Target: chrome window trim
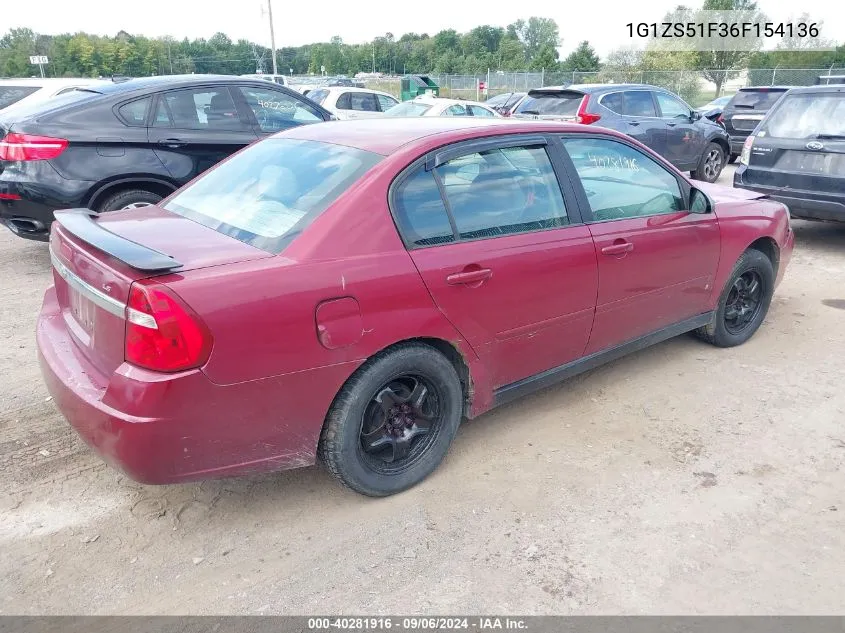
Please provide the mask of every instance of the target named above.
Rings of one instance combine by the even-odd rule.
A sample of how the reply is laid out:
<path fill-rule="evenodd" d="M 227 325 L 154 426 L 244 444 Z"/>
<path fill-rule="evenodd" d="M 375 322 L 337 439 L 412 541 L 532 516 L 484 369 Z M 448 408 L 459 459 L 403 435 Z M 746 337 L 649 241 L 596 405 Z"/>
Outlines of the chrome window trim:
<path fill-rule="evenodd" d="M 110 313 L 123 319 L 126 319 L 126 305 L 95 288 L 83 280 L 68 268 L 54 252 L 51 245 L 50 252 L 50 257 L 53 266 L 60 276 L 73 288 L 85 297 L 97 305 Z"/>

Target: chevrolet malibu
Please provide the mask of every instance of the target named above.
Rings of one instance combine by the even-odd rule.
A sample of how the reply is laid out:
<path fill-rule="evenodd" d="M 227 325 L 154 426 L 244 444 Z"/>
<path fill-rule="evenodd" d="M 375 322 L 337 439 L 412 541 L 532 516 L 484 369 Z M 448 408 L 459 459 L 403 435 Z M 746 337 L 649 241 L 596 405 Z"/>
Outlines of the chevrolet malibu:
<path fill-rule="evenodd" d="M 340 481 L 364 495 L 384 496 L 415 486 L 442 462 L 462 420 L 644 347 L 690 331 L 720 348 L 746 342 L 762 323 L 794 248 L 787 208 L 758 193 L 693 182 L 639 142 L 611 130 L 570 124 L 426 117 L 329 123 L 288 130 L 244 149 L 155 206 L 97 214 L 88 210 L 58 211 L 49 244 L 55 283 L 46 293 L 36 332 L 43 376 L 58 407 L 81 436 L 108 461 L 141 482 L 160 484 L 308 466 L 319 457 Z"/>

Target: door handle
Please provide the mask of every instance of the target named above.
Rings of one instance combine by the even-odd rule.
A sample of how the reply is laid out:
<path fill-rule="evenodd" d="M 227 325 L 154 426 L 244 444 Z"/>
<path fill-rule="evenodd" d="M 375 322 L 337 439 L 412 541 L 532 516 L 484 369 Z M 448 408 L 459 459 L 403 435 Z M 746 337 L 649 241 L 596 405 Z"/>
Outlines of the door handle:
<path fill-rule="evenodd" d="M 158 140 L 156 144 L 170 148 L 179 148 L 187 145 L 187 142 L 181 139 L 173 138 Z"/>
<path fill-rule="evenodd" d="M 634 247 L 632 243 L 625 241 L 620 241 L 602 248 L 602 253 L 606 255 L 618 255 L 627 253 L 633 251 Z"/>
<path fill-rule="evenodd" d="M 629 125 L 634 126 L 634 127 L 639 126 L 641 122 L 637 121 L 628 121 Z"/>
<path fill-rule="evenodd" d="M 677 123 L 673 122 L 668 122 L 665 124 L 669 127 L 673 127 L 673 128 L 677 126 Z"/>
<path fill-rule="evenodd" d="M 457 285 L 479 283 L 489 279 L 492 275 L 492 269 L 482 269 L 470 270 L 451 274 L 446 277 L 446 283 L 450 285 Z"/>

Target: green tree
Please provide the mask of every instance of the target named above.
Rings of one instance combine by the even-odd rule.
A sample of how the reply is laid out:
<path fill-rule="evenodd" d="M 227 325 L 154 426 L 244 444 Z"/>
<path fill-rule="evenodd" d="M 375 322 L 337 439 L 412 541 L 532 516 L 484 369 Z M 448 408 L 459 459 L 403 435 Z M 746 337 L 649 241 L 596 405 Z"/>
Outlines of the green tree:
<path fill-rule="evenodd" d="M 567 56 L 561 63 L 562 69 L 568 71 L 580 71 L 591 72 L 598 71 L 600 67 L 600 59 L 589 42 L 585 40 L 579 43 L 576 49 Z"/>

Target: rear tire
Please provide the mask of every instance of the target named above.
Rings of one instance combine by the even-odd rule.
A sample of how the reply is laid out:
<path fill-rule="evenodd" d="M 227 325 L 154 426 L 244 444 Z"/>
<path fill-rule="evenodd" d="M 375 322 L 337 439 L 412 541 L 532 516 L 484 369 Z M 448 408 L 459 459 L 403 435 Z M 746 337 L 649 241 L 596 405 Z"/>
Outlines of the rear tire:
<path fill-rule="evenodd" d="M 144 207 L 156 204 L 162 200 L 162 196 L 152 192 L 140 189 L 133 189 L 121 191 L 105 199 L 99 206 L 97 211 L 102 212 Z"/>
<path fill-rule="evenodd" d="M 710 183 L 715 182 L 718 178 L 725 165 L 725 153 L 720 145 L 715 142 L 711 142 L 705 149 L 701 157 L 697 169 L 691 172 L 692 178 L 698 180 Z"/>
<path fill-rule="evenodd" d="M 764 253 L 754 249 L 749 249 L 740 257 L 730 275 L 721 294 L 717 308 L 710 323 L 695 331 L 696 336 L 718 347 L 732 347 L 746 342 L 757 330 L 765 318 L 773 295 L 775 275 L 772 263 Z M 759 296 L 748 288 L 755 283 L 759 284 Z M 747 296 L 743 299 L 743 287 Z"/>
<path fill-rule="evenodd" d="M 339 392 L 326 418 L 318 448 L 319 456 L 333 475 L 349 488 L 364 495 L 378 497 L 394 494 L 410 488 L 423 480 L 441 463 L 455 435 L 462 416 L 463 391 L 455 368 L 447 358 L 429 346 L 416 343 L 405 343 L 376 355 L 355 372 Z"/>

